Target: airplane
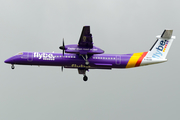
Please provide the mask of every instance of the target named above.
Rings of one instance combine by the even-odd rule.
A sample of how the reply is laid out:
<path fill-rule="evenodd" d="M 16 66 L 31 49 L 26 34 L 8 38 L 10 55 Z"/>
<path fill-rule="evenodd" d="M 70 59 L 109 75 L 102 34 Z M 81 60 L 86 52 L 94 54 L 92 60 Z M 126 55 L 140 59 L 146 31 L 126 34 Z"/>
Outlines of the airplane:
<path fill-rule="evenodd" d="M 101 49 L 95 46 L 94 46 L 93 42 L 92 35 L 90 32 L 90 26 L 84 26 L 82 30 L 78 44 L 75 44 L 65 45 L 64 40 L 63 38 L 62 45 L 58 48 L 62 50 L 62 53 L 58 53 L 38 52 L 20 52 L 4 61 L 6 63 L 11 64 L 11 68 L 13 69 L 15 68 L 14 64 L 23 65 L 27 65 L 48 66 L 61 66 L 62 72 L 64 67 L 65 68 L 73 68 L 78 70 L 78 73 L 83 75 L 83 80 L 86 81 L 88 80 L 86 73 L 90 69 L 108 69 L 110 70 L 114 68 L 130 68 L 148 65 L 160 63 L 165 62 L 167 61 L 166 57 L 169 50 L 173 41 L 176 37 L 172 36 L 173 30 L 167 29 L 166 28 L 162 34 L 163 35 L 156 36 L 157 39 L 149 51 L 137 53 L 125 54 L 104 54 L 104 50 Z"/>

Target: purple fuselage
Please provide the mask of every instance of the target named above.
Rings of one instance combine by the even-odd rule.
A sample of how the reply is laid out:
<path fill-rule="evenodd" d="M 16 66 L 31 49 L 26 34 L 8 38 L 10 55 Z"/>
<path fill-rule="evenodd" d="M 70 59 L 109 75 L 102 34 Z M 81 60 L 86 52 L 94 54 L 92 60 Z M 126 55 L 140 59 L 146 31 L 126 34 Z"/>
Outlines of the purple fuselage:
<path fill-rule="evenodd" d="M 63 66 L 66 68 L 78 68 L 97 69 L 102 69 L 121 68 L 126 68 L 126 66 L 129 60 L 133 54 L 96 54 L 88 55 L 89 66 L 85 66 L 85 60 L 78 54 L 63 54 L 65 55 L 58 53 L 54 53 L 36 52 L 23 52 L 10 58 L 5 61 L 7 63 L 13 64 L 28 65 L 36 65 L 55 66 Z"/>

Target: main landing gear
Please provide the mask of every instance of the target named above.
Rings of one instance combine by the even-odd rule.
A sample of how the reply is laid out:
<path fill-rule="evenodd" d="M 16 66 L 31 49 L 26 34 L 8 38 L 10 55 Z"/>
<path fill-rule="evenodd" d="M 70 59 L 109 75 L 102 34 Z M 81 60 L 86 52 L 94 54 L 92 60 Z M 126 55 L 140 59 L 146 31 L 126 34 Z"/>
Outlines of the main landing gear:
<path fill-rule="evenodd" d="M 84 74 L 83 80 L 86 81 L 88 80 L 88 77 L 85 75 Z"/>
<path fill-rule="evenodd" d="M 87 67 L 89 65 L 89 61 L 86 61 L 85 64 Z"/>
<path fill-rule="evenodd" d="M 89 69 L 79 68 L 78 67 L 78 72 L 79 74 L 83 74 L 84 75 L 83 80 L 86 81 L 88 80 L 88 77 L 86 75 L 86 71 Z"/>
<path fill-rule="evenodd" d="M 14 63 L 13 65 L 12 63 L 11 69 L 15 69 Z"/>
<path fill-rule="evenodd" d="M 84 55 L 79 55 L 82 56 L 82 57 L 85 61 L 85 65 L 88 66 L 89 65 L 88 56 L 87 54 L 83 56 Z"/>

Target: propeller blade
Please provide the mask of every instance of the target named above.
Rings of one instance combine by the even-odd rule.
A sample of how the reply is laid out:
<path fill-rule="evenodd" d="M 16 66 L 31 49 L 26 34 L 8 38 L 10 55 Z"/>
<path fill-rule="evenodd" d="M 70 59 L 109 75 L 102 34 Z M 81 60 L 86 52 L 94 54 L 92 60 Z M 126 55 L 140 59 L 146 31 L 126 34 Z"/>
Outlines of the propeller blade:
<path fill-rule="evenodd" d="M 65 46 L 64 43 L 64 37 L 63 40 L 63 48 Z"/>
<path fill-rule="evenodd" d="M 64 37 L 63 39 L 63 55 L 64 57 L 65 48 L 64 41 Z"/>
<path fill-rule="evenodd" d="M 65 49 L 64 38 L 63 39 L 63 44 L 62 42 L 63 45 L 58 48 L 62 50 L 63 50 L 63 55 L 64 57 Z"/>
<path fill-rule="evenodd" d="M 61 66 L 61 70 L 63 73 L 63 66 Z"/>

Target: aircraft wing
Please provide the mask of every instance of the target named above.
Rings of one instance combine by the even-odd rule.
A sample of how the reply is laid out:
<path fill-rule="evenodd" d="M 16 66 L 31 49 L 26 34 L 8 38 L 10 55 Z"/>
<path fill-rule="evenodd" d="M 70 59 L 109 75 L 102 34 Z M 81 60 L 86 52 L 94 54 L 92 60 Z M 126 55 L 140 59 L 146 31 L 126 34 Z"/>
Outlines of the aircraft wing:
<path fill-rule="evenodd" d="M 93 48 L 92 35 L 90 32 L 90 26 L 84 26 L 82 30 L 82 32 L 78 43 L 79 47 L 92 48 Z"/>

